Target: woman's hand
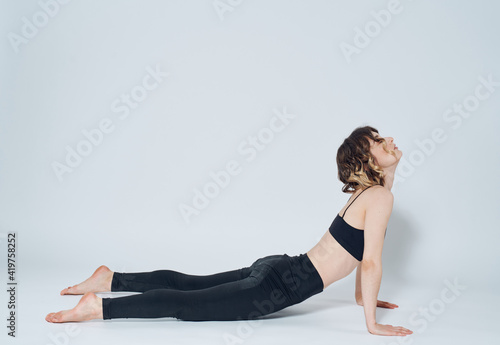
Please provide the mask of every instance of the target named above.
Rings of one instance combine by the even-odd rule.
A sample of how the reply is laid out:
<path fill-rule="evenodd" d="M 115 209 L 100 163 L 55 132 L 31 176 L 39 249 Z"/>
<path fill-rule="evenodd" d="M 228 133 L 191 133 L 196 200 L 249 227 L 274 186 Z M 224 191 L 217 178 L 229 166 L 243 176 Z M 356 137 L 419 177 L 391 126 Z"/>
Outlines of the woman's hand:
<path fill-rule="evenodd" d="M 398 305 L 389 302 L 378 300 L 377 301 L 377 307 L 393 309 L 398 307 Z M 362 299 L 356 299 L 356 303 L 361 306 L 363 306 Z"/>
<path fill-rule="evenodd" d="M 375 324 L 368 328 L 369 333 L 376 335 L 393 336 L 405 336 L 414 333 L 410 330 L 400 326 L 396 326 L 381 324 L 375 323 L 377 324 Z"/>

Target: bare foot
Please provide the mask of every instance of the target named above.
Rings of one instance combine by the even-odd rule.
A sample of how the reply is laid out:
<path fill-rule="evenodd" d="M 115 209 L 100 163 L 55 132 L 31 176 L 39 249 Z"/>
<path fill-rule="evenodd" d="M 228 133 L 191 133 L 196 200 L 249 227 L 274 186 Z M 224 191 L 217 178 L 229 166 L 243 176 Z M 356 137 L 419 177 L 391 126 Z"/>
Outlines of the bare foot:
<path fill-rule="evenodd" d="M 111 284 L 114 271 L 113 273 L 108 267 L 102 265 L 94 272 L 90 278 L 79 284 L 64 289 L 59 293 L 62 295 L 77 295 L 84 294 L 88 292 L 107 292 L 111 291 Z"/>
<path fill-rule="evenodd" d="M 84 294 L 84 295 L 73 309 L 68 310 L 60 311 L 56 313 L 50 313 L 45 317 L 46 321 L 54 323 L 58 323 L 74 321 L 86 321 L 94 319 L 103 319 L 102 308 L 102 299 L 98 297 L 92 292 L 89 292 Z"/>

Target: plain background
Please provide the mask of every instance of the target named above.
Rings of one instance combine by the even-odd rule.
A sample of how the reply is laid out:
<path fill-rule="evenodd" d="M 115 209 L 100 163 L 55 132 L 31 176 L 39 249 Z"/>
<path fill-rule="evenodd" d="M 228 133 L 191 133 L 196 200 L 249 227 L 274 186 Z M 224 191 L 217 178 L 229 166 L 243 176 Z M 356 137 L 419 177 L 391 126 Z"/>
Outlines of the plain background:
<path fill-rule="evenodd" d="M 3 1 L 1 14 L 0 137 L 0 216 L 2 282 L 6 276 L 6 233 L 18 232 L 18 341 L 30 339 L 42 344 L 54 343 L 48 333 L 63 330 L 65 326 L 47 324 L 43 318 L 48 312 L 73 307 L 79 298 L 58 296 L 60 289 L 84 280 L 102 263 L 116 271 L 145 271 L 167 268 L 193 274 L 208 274 L 247 266 L 261 256 L 285 253 L 296 255 L 308 251 L 322 236 L 350 195 L 342 193 L 335 158 L 338 147 L 356 126 L 372 125 L 384 136 L 391 136 L 404 154 L 398 169 L 399 180 L 392 189 L 395 202 L 384 245 L 381 299 L 397 302 L 396 296 L 415 302 L 408 315 L 438 296 L 448 279 L 466 286 L 463 296 L 485 296 L 498 300 L 499 185 L 499 127 L 500 89 L 474 105 L 473 99 L 481 78 L 500 81 L 499 6 L 495 1 L 400 1 L 399 11 L 348 61 L 340 46 L 355 45 L 355 37 L 375 20 L 373 14 L 388 9 L 388 1 L 228 1 L 221 1 L 231 9 L 219 15 L 212 1 L 73 1 L 52 8 L 53 16 L 30 38 L 15 48 L 8 37 L 21 34 L 26 21 L 43 21 L 42 5 L 53 1 Z M 202 190 L 212 179 L 210 173 L 220 171 L 233 159 L 242 169 L 188 224 L 182 216 L 180 205 L 193 205 L 194 189 Z M 105 117 L 115 126 L 79 165 L 59 179 L 53 169 L 54 162 L 66 164 L 67 147 L 75 148 Z M 154 90 L 150 90 L 124 120 L 113 108 L 114 102 L 141 85 L 150 67 L 169 74 Z M 264 133 L 277 110 L 296 116 L 249 161 L 237 149 L 259 133 Z M 353 301 L 355 273 L 327 289 L 322 295 Z M 467 101 L 475 107 L 461 122 L 449 121 L 442 114 Z M 361 309 L 354 325 L 369 342 L 393 340 L 367 336 Z M 67 343 L 99 343 L 88 329 Z M 405 313 L 391 321 L 412 328 Z M 198 342 L 197 327 L 190 327 L 191 338 L 178 343 Z M 437 129 L 447 138 L 429 145 Z M 80 327 L 96 326 L 106 335 L 106 325 L 90 322 Z M 2 318 L 7 314 L 7 294 L 0 306 Z M 427 334 L 442 327 L 430 323 Z M 259 343 L 258 333 L 245 343 Z M 452 308 L 463 311 L 459 298 Z M 154 322 L 137 324 L 147 330 Z"/>

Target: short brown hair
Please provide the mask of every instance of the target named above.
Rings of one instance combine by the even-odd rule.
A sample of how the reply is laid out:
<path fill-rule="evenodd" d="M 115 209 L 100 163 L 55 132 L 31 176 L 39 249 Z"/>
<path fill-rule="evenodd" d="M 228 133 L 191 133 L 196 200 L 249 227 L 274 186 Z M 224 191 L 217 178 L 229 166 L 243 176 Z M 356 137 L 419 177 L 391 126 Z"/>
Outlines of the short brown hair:
<path fill-rule="evenodd" d="M 345 193 L 353 193 L 360 188 L 366 188 L 370 186 L 377 185 L 384 186 L 384 172 L 378 165 L 375 158 L 370 151 L 370 143 L 368 138 L 376 142 L 382 142 L 384 150 L 389 153 L 392 153 L 387 149 L 385 139 L 373 136 L 372 132 L 379 133 L 378 130 L 370 126 L 357 127 L 343 142 L 338 149 L 336 158 L 338 170 L 338 178 L 344 185 L 341 190 Z"/>

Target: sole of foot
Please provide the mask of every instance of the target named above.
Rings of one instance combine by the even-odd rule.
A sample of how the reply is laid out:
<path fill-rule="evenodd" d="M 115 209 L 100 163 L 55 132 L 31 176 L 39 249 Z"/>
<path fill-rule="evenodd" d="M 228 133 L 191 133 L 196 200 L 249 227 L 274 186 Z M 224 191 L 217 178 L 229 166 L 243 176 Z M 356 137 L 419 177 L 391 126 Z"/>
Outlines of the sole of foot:
<path fill-rule="evenodd" d="M 55 313 L 50 313 L 44 318 L 48 322 L 55 323 L 86 321 L 95 319 L 102 318 L 102 299 L 98 297 L 93 292 L 89 292 L 84 294 L 84 295 L 73 309 L 60 311 Z"/>
<path fill-rule="evenodd" d="M 106 266 L 102 265 L 96 269 L 94 273 L 88 279 L 81 283 L 64 289 L 60 293 L 60 295 L 82 295 L 88 292 L 109 292 L 111 288 L 111 281 L 113 276 L 113 272 Z"/>

